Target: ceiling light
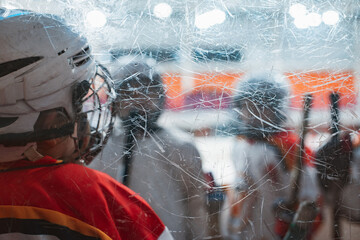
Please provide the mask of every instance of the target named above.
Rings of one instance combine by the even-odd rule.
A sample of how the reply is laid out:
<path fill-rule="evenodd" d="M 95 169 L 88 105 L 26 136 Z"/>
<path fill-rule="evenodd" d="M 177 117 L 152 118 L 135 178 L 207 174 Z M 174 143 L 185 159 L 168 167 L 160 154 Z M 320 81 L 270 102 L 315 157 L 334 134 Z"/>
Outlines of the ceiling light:
<path fill-rule="evenodd" d="M 153 11 L 156 17 L 161 18 L 159 19 L 164 19 L 169 17 L 172 13 L 172 8 L 169 4 L 165 3 L 160 3 L 155 6 Z"/>
<path fill-rule="evenodd" d="M 310 13 L 306 16 L 308 25 L 311 26 L 315 27 L 320 25 L 322 21 L 321 16 L 320 14 L 316 13 Z"/>
<path fill-rule="evenodd" d="M 303 16 L 299 17 L 298 17 L 294 19 L 294 23 L 297 28 L 301 29 L 305 29 L 309 27 L 309 23 L 308 19 L 306 15 Z"/>
<path fill-rule="evenodd" d="M 97 10 L 93 10 L 93 11 L 88 12 L 86 16 L 86 20 L 87 26 L 88 26 L 92 28 L 98 28 L 102 27 L 106 24 L 107 20 L 106 17 L 103 12 Z"/>
<path fill-rule="evenodd" d="M 329 10 L 331 11 L 328 11 L 324 13 L 323 12 L 322 18 L 323 22 L 328 25 L 334 25 L 338 23 L 339 19 L 339 13 L 335 11 Z"/>
<path fill-rule="evenodd" d="M 226 18 L 226 13 L 218 9 L 216 9 L 211 11 L 210 11 L 197 16 L 196 15 L 195 23 L 196 27 L 200 29 L 205 29 L 217 24 L 220 24 L 224 22 Z"/>
<path fill-rule="evenodd" d="M 292 5 L 289 10 L 290 15 L 294 18 L 299 18 L 297 17 L 305 16 L 307 12 L 307 10 L 305 6 L 302 4 L 299 3 Z"/>

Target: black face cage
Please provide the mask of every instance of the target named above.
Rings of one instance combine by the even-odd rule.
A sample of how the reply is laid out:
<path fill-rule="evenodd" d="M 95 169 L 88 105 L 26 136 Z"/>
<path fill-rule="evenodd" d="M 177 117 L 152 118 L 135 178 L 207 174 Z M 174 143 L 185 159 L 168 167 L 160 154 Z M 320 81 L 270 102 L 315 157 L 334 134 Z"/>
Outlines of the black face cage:
<path fill-rule="evenodd" d="M 85 161 L 86 165 L 90 163 L 102 149 L 105 145 L 111 133 L 114 121 L 115 108 L 114 106 L 115 94 L 112 80 L 109 73 L 106 68 L 99 64 L 98 64 L 94 77 L 90 79 L 87 93 L 79 103 L 81 110 L 77 115 L 78 129 L 78 134 L 80 155 L 81 159 Z"/>

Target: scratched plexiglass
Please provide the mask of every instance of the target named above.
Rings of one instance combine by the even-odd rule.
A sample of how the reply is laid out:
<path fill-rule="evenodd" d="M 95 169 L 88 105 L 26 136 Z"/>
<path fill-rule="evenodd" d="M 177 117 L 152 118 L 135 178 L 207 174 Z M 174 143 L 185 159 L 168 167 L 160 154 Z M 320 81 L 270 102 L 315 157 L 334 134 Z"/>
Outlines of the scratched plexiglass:
<path fill-rule="evenodd" d="M 110 140 L 89 167 L 102 171 L 123 182 L 148 201 L 176 239 L 357 239 L 360 228 L 360 140 L 358 132 L 360 125 L 359 93 L 360 47 L 359 2 L 355 0 L 308 0 L 304 1 L 284 0 L 200 0 L 131 0 L 0 0 L 0 7 L 11 9 L 17 8 L 58 15 L 88 39 L 95 59 L 105 67 L 113 77 L 116 94 L 116 121 Z M 146 77 L 158 75 L 161 81 L 151 88 L 152 81 L 142 82 L 140 77 L 120 78 L 118 72 L 134 61 L 144 62 L 150 69 Z M 306 97 L 310 98 L 309 104 L 305 104 Z"/>

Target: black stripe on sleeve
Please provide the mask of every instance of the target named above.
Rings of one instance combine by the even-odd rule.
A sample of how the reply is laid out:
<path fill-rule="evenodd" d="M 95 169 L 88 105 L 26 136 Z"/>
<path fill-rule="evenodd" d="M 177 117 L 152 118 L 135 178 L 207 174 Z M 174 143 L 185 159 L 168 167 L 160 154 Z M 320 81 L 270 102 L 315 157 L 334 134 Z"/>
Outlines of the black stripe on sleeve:
<path fill-rule="evenodd" d="M 38 219 L 27 219 L 5 218 L 0 218 L 0 234 L 11 233 L 19 233 L 31 235 L 52 235 L 58 237 L 59 239 L 66 240 L 70 239 L 73 240 L 99 240 L 102 238 L 98 237 L 87 236 L 64 226 L 55 224 L 44 220 Z"/>

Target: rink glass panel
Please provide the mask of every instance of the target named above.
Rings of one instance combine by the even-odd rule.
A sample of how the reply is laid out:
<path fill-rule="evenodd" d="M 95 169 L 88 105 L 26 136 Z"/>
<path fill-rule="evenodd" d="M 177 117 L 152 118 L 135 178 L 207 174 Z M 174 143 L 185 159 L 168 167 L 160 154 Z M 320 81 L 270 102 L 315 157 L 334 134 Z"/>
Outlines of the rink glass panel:
<path fill-rule="evenodd" d="M 358 141 L 358 132 L 360 124 L 359 99 L 359 16 L 360 5 L 356 0 L 316 1 L 301 1 L 306 10 L 303 15 L 292 17 L 290 9 L 297 1 L 194 1 L 164 1 L 170 6 L 154 10 L 161 1 L 70 0 L 62 1 L 0 0 L 1 7 L 30 9 L 34 11 L 59 15 L 87 37 L 92 45 L 95 58 L 112 72 L 120 65 L 126 63 L 135 56 L 146 56 L 163 78 L 165 89 L 165 109 L 158 123 L 163 127 L 180 129 L 184 135 L 177 135 L 191 140 L 200 152 L 203 171 L 207 173 L 211 172 L 214 178 L 220 204 L 227 189 L 232 187 L 236 176 L 234 165 L 231 155 L 233 143 L 236 139 L 236 128 L 232 123 L 237 121 L 233 114 L 232 98 L 237 85 L 247 74 L 261 70 L 278 72 L 284 75 L 287 82 L 289 91 L 286 127 L 298 133 L 302 122 L 302 100 L 305 93 L 313 93 L 314 101 L 309 120 L 309 131 L 304 140 L 308 147 L 315 151 L 328 139 L 330 126 L 329 93 L 335 90 L 340 93 L 340 128 L 351 131 L 354 142 Z M 103 153 L 96 158 L 99 164 L 97 168 L 121 179 L 123 150 L 115 140 L 109 142 Z M 344 222 L 344 237 L 356 236 L 360 228 L 356 223 Z M 213 224 L 213 238 L 219 237 L 218 224 Z M 119 136 L 123 133 L 119 122 L 113 132 Z M 91 18 L 91 11 L 95 11 L 96 20 Z M 322 233 L 321 237 L 327 240 L 326 233 Z M 325 13 L 333 10 L 331 15 Z"/>

